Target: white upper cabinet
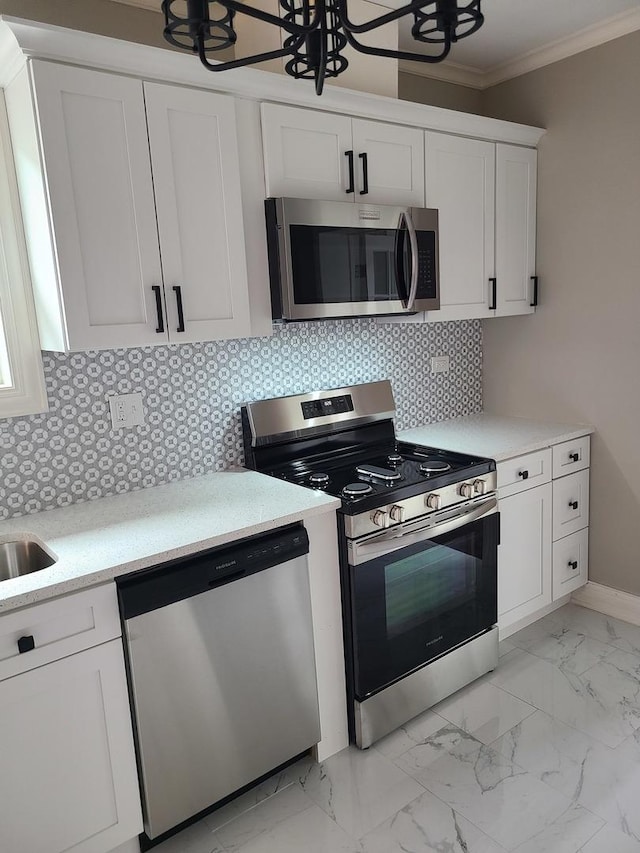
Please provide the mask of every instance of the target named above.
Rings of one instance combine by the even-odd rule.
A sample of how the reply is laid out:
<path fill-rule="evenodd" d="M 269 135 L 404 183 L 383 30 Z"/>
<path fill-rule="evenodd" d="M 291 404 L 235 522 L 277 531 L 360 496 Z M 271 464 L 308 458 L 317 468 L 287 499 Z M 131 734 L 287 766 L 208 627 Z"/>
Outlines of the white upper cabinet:
<path fill-rule="evenodd" d="M 492 315 L 493 286 L 491 280 L 494 275 L 495 259 L 494 221 L 495 215 L 495 144 L 486 141 L 451 136 L 439 133 L 427 132 L 425 149 L 426 177 L 426 206 L 439 209 L 440 310 L 427 313 L 427 319 L 437 321 L 488 317 Z"/>
<path fill-rule="evenodd" d="M 165 85 L 143 85 L 141 80 L 35 60 L 31 64 L 31 82 L 24 70 L 6 91 L 40 324 L 42 346 L 50 350 L 79 350 L 234 337 L 250 334 L 246 269 L 234 106 L 232 98 Z"/>
<path fill-rule="evenodd" d="M 496 145 L 496 265 L 497 289 L 497 316 L 533 313 L 537 299 L 537 290 L 535 273 L 537 150 L 502 144 Z"/>
<path fill-rule="evenodd" d="M 197 341 L 246 336 L 250 333 L 246 264 L 245 260 L 239 165 L 234 102 L 232 98 L 201 91 L 145 82 L 144 88 L 160 244 L 169 339 L 175 342 Z"/>
<path fill-rule="evenodd" d="M 424 207 L 423 132 L 417 129 L 379 122 L 354 119 L 342 115 L 271 104 L 262 104 L 262 124 L 267 196 L 310 198 Z"/>

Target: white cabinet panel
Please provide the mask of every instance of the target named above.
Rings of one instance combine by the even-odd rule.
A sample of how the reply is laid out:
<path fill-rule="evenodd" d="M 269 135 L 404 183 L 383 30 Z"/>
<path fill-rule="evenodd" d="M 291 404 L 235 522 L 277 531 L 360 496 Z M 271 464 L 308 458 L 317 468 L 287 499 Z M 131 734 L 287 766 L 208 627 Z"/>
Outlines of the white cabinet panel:
<path fill-rule="evenodd" d="M 552 598 L 552 547 L 551 534 L 552 512 L 552 484 L 548 483 L 503 499 L 499 499 L 501 542 L 498 551 L 498 603 L 499 625 L 502 630 L 517 621 L 530 615 L 551 602 Z"/>
<path fill-rule="evenodd" d="M 371 121 L 353 120 L 353 147 L 356 159 L 354 167 L 356 174 L 356 201 L 424 207 L 425 194 L 424 185 L 424 135 L 421 130 Z M 363 195 L 365 162 L 368 176 L 368 192 Z"/>
<path fill-rule="evenodd" d="M 553 537 L 554 541 L 588 526 L 589 522 L 589 469 L 553 481 Z"/>
<path fill-rule="evenodd" d="M 553 599 L 556 600 L 587 583 L 588 577 L 588 527 L 563 538 L 553 543 Z"/>
<path fill-rule="evenodd" d="M 585 436 L 568 442 L 564 442 L 553 447 L 553 477 L 558 478 L 590 467 L 590 436 Z"/>
<path fill-rule="evenodd" d="M 40 132 L 41 154 L 46 175 L 51 222 L 59 279 L 58 287 L 63 287 L 67 345 L 71 350 L 158 343 L 155 301 L 152 286 L 162 284 L 154 200 L 141 81 L 37 60 L 31 64 Z M 22 195 L 30 193 L 28 173 L 19 174 Z M 39 247 L 30 245 L 32 255 Z"/>
<path fill-rule="evenodd" d="M 497 466 L 497 483 L 500 496 L 505 497 L 551 481 L 552 473 L 552 452 L 550 448 L 546 449 L 499 462 Z"/>
<path fill-rule="evenodd" d="M 262 128 L 265 159 L 266 191 L 268 197 L 294 197 L 349 201 L 354 197 L 346 193 L 349 180 L 348 160 L 344 153 L 352 149 L 352 137 L 351 118 L 344 116 L 312 110 L 306 110 L 271 104 L 262 104 Z"/>
<path fill-rule="evenodd" d="M 533 282 L 535 271 L 537 151 L 533 149 L 497 144 L 496 149 L 496 250 L 497 316 L 532 313 L 535 309 L 532 304 L 534 291 Z"/>
<path fill-rule="evenodd" d="M 426 170 L 426 205 L 439 209 L 439 241 L 441 309 L 427 314 L 427 319 L 436 321 L 488 317 L 494 313 L 490 308 L 492 295 L 489 279 L 494 276 L 495 157 L 495 144 L 485 141 L 449 136 L 445 134 L 427 132 L 425 154 Z"/>
<path fill-rule="evenodd" d="M 0 779 L 0 800 L 2 807 L 0 826 L 0 849 L 4 851 L 28 851 L 32 853 L 106 853 L 141 832 L 142 826 L 136 770 L 121 642 L 116 640 L 66 658 L 0 683 L 0 753 L 2 760 Z"/>
<path fill-rule="evenodd" d="M 176 343 L 248 336 L 250 332 L 248 297 L 235 110 L 233 98 L 206 92 L 145 82 L 144 88 L 162 260 L 169 339 Z M 177 310 L 181 303 L 183 312 L 183 323 Z"/>

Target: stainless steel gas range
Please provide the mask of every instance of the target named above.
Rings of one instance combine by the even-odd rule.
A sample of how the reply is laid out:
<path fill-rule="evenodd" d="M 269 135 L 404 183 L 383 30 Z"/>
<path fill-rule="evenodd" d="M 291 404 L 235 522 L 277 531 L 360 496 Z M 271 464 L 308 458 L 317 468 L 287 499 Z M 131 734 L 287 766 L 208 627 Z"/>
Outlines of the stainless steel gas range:
<path fill-rule="evenodd" d="M 389 380 L 348 387 L 247 403 L 242 410 L 246 466 L 342 498 L 338 518 L 348 709 L 351 740 L 363 748 L 496 666 L 498 657 L 497 604 L 497 552 L 499 533 L 495 461 L 397 441 L 393 423 L 395 405 Z"/>

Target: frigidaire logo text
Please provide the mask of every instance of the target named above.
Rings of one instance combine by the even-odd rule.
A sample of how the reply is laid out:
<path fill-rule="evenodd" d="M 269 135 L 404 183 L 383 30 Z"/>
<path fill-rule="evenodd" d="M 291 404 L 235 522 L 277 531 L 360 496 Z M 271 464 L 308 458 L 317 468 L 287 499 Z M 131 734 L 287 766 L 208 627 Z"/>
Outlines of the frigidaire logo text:
<path fill-rule="evenodd" d="M 236 560 L 234 560 L 221 564 L 219 564 L 216 568 L 218 571 L 232 566 L 236 564 Z"/>
<path fill-rule="evenodd" d="M 436 643 L 443 639 L 443 635 L 441 635 L 436 638 L 430 641 L 425 644 L 426 646 L 427 647 Z"/>

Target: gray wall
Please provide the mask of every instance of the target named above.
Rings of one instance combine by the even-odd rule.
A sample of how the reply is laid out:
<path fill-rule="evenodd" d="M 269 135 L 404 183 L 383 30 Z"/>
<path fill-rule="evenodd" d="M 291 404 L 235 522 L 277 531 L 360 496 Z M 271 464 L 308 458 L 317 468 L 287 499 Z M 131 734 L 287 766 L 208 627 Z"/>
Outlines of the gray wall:
<path fill-rule="evenodd" d="M 483 94 L 480 90 L 401 71 L 398 75 L 398 98 L 403 100 L 461 111 L 482 114 L 482 108 Z"/>
<path fill-rule="evenodd" d="M 539 149 L 537 269 L 541 280 L 541 304 L 535 316 L 484 321 L 484 393 L 486 409 L 506 414 L 591 423 L 598 429 L 592 445 L 590 575 L 592 581 L 640 595 L 640 558 L 638 549 L 640 520 L 640 190 L 640 36 L 638 32 L 497 86 L 484 94 L 484 111 L 491 116 L 547 127 Z"/>

